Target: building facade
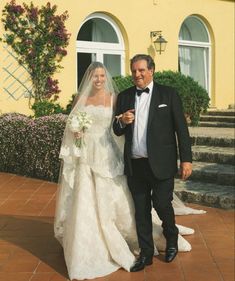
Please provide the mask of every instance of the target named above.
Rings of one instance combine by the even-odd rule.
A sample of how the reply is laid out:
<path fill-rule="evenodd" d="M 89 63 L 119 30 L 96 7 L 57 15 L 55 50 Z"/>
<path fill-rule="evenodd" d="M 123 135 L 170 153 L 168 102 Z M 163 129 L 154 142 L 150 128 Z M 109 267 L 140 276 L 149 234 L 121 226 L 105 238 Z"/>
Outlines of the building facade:
<path fill-rule="evenodd" d="M 69 15 L 66 26 L 71 35 L 68 54 L 62 61 L 63 70 L 56 74 L 61 91 L 59 101 L 62 105 L 66 105 L 72 94 L 75 93 L 84 72 L 90 62 L 96 60 L 104 63 L 113 76 L 130 74 L 129 61 L 132 56 L 138 53 L 150 54 L 155 60 L 157 71 L 168 70 L 179 71 L 192 77 L 207 90 L 210 98 L 210 106 L 220 109 L 224 109 L 234 105 L 234 16 L 235 0 L 148 0 L 144 1 L 132 0 L 127 1 L 121 0 L 66 1 L 60 0 L 52 0 L 51 4 L 58 5 L 58 14 L 67 10 Z M 30 80 L 27 76 L 26 70 L 18 65 L 9 47 L 0 42 L 0 111 L 5 112 L 18 112 L 30 114 L 28 103 L 28 89 L 30 89 Z M 160 53 L 155 50 L 153 42 L 155 38 L 150 36 L 152 31 L 161 31 L 161 35 L 167 40 L 166 50 Z M 34 4 L 41 6 L 49 1 L 33 0 Z M 0 11 L 8 1 L 1 0 L 0 5 Z M 0 38 L 4 33 L 2 22 L 0 28 Z M 16 3 L 22 4 L 22 2 L 29 3 L 30 1 L 17 0 Z"/>

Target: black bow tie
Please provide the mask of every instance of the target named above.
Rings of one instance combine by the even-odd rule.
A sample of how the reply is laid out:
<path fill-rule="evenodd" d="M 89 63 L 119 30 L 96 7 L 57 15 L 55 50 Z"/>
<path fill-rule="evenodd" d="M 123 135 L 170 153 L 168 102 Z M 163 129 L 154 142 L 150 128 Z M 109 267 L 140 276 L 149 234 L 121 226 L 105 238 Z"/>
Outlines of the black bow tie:
<path fill-rule="evenodd" d="M 149 93 L 150 89 L 148 87 L 144 89 L 136 89 L 136 92 L 139 97 L 143 92 Z"/>

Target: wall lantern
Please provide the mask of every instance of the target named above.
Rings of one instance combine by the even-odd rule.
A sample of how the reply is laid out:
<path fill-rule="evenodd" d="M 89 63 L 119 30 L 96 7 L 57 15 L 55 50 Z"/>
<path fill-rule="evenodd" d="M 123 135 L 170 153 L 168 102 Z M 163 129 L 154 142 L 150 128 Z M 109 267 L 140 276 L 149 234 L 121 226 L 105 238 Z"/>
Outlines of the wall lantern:
<path fill-rule="evenodd" d="M 150 34 L 151 39 L 154 45 L 156 52 L 160 52 L 158 53 L 160 54 L 165 51 L 166 46 L 167 42 L 162 36 L 161 33 L 163 31 L 151 31 Z M 156 37 L 156 41 L 155 39 Z"/>

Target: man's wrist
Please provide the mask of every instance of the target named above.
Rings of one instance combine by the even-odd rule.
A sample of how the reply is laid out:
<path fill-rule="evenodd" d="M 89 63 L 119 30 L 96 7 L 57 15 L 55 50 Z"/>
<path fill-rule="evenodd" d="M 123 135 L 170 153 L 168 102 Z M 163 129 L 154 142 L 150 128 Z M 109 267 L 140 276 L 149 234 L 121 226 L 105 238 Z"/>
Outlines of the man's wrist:
<path fill-rule="evenodd" d="M 125 128 L 126 126 L 126 124 L 122 121 L 121 117 L 119 120 L 119 124 L 121 128 Z"/>
<path fill-rule="evenodd" d="M 123 122 L 122 117 L 123 119 L 123 114 L 119 114 L 121 115 L 115 116 L 117 124 L 118 123 L 120 127 L 121 128 L 125 128 L 126 126 L 127 125 Z"/>

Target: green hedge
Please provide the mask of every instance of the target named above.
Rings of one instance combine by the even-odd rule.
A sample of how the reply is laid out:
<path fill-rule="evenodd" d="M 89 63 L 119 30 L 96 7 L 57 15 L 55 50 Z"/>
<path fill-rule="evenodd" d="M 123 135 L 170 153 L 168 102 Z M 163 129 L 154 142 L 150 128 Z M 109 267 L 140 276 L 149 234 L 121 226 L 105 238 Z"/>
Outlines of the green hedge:
<path fill-rule="evenodd" d="M 54 114 L 56 115 L 46 116 L 35 119 L 33 123 L 28 130 L 28 136 L 25 142 L 26 151 L 25 154 L 25 171 L 27 172 L 27 176 L 45 179 L 53 181 L 57 181 L 60 167 L 60 162 L 58 157 L 66 121 L 67 116 L 62 114 Z"/>
<path fill-rule="evenodd" d="M 158 72 L 154 73 L 154 80 L 160 84 L 174 87 L 178 92 L 182 100 L 185 115 L 186 115 L 189 122 L 191 126 L 197 126 L 199 121 L 200 115 L 201 112 L 205 112 L 208 108 L 210 99 L 209 99 L 207 91 L 202 87 L 195 81 L 191 77 L 183 75 L 179 72 L 169 71 L 164 71 L 162 72 Z M 128 76 L 124 77 L 119 76 L 113 78 L 113 79 L 117 86 L 120 92 L 128 88 L 129 87 L 133 86 L 132 77 Z M 62 113 L 68 114 L 70 113 L 74 98 L 77 95 L 73 94 L 66 108 Z M 41 112 L 43 111 L 41 108 Z"/>
<path fill-rule="evenodd" d="M 60 168 L 60 162 L 58 157 L 65 125 L 68 116 L 64 114 L 56 114 L 33 119 L 24 115 L 15 113 L 10 113 L 1 115 L 0 116 L 0 171 L 9 172 L 57 182 Z M 200 112 L 207 109 L 209 105 L 209 99 L 206 91 L 196 82 L 191 78 L 183 75 L 177 72 L 167 71 L 154 73 L 154 78 L 158 83 L 175 87 L 178 91 L 182 99 L 184 112 L 190 116 L 192 125 L 196 125 L 199 119 Z M 115 77 L 114 79 L 120 91 L 124 90 L 132 85 L 132 80 L 129 75 L 128 77 Z M 71 105 L 73 101 L 74 94 L 71 100 L 67 107 L 68 114 L 71 109 Z M 40 113 L 44 110 L 40 104 Z"/>
<path fill-rule="evenodd" d="M 199 120 L 201 112 L 206 111 L 209 106 L 209 99 L 207 91 L 202 87 L 195 81 L 191 77 L 183 75 L 179 72 L 169 71 L 165 71 L 159 72 L 154 73 L 154 80 L 160 84 L 174 87 L 178 92 L 182 100 L 185 115 L 189 117 L 191 121 L 190 125 L 194 126 L 198 125 Z M 117 85 L 119 90 L 122 91 L 127 88 L 133 85 L 132 80 L 130 75 L 126 77 L 115 77 L 114 80 Z"/>
<path fill-rule="evenodd" d="M 29 127 L 32 120 L 26 116 L 21 114 L 13 113 L 7 113 L 9 114 L 4 114 L 0 116 L 0 171 L 6 172 L 10 172 L 20 174 L 24 174 L 24 156 L 26 148 L 24 144 L 28 133 L 27 132 Z"/>
<path fill-rule="evenodd" d="M 36 102 L 32 105 L 32 108 L 31 108 L 34 113 L 34 117 L 37 118 L 39 117 L 53 115 L 53 114 L 66 113 L 64 112 L 65 110 L 57 103 L 52 102 L 54 101 L 45 100 L 44 98 L 44 100 Z"/>
<path fill-rule="evenodd" d="M 58 178 L 60 166 L 59 155 L 59 151 L 67 117 L 67 115 L 59 114 L 32 119 L 20 114 L 13 113 L 9 114 L 4 114 L 0 116 L 0 165 L 0 171 L 9 172 L 37 178 L 39 178 L 56 182 Z"/>

